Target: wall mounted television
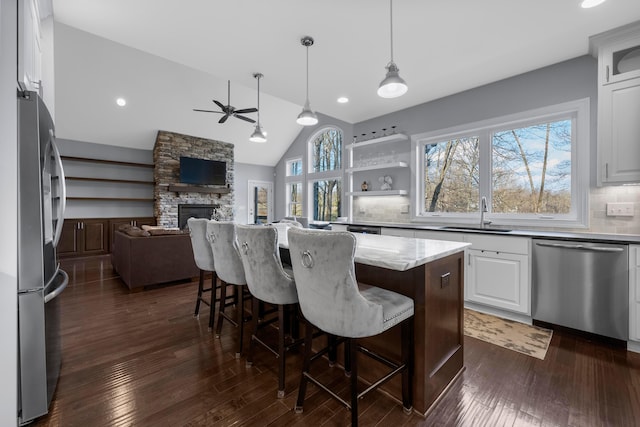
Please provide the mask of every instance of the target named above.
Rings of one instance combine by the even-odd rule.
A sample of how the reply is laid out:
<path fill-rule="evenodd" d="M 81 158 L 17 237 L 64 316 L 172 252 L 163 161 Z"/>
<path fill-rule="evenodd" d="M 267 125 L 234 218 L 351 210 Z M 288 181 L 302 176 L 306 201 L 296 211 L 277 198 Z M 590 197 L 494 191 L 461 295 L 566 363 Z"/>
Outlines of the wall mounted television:
<path fill-rule="evenodd" d="M 180 182 L 189 184 L 212 185 L 226 185 L 226 161 L 209 160 L 180 156 Z"/>

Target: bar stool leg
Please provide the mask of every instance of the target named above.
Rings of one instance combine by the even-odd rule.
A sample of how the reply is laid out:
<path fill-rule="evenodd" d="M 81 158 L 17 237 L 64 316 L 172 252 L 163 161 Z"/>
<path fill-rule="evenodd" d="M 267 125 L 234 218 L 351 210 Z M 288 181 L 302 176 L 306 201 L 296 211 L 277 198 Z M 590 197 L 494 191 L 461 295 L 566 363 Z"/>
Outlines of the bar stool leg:
<path fill-rule="evenodd" d="M 334 366 L 337 359 L 337 338 L 336 336 L 331 334 L 327 334 L 328 343 L 329 349 L 328 356 L 329 362 L 329 366 L 332 367 Z"/>
<path fill-rule="evenodd" d="M 280 304 L 278 307 L 278 347 L 279 369 L 279 373 L 277 398 L 283 398 L 285 394 L 285 365 L 286 367 L 285 358 L 285 310 L 284 305 Z"/>
<path fill-rule="evenodd" d="M 212 271 L 211 286 L 210 313 L 209 324 L 208 326 L 209 330 L 213 330 L 214 326 L 215 314 L 215 307 L 217 295 L 216 289 L 217 281 L 217 275 L 215 271 L 213 273 Z"/>
<path fill-rule="evenodd" d="M 352 426 L 358 426 L 358 400 L 357 377 L 357 343 L 355 339 L 350 338 L 346 340 L 345 344 L 348 345 L 351 361 L 351 373 L 350 377 L 351 389 L 351 418 Z"/>
<path fill-rule="evenodd" d="M 240 285 L 235 285 L 236 293 L 238 300 L 236 307 L 237 313 L 237 325 L 238 331 L 237 335 L 238 339 L 237 350 L 235 356 L 238 360 L 241 356 L 243 344 L 244 317 L 244 307 L 243 292 L 244 286 Z"/>
<path fill-rule="evenodd" d="M 219 311 L 216 330 L 215 337 L 220 338 L 223 320 L 224 318 L 224 314 L 226 298 L 226 290 L 227 286 L 226 282 L 222 281 L 221 280 L 220 298 L 220 302 Z"/>
<path fill-rule="evenodd" d="M 313 326 L 309 322 L 305 322 L 304 359 L 300 382 L 298 392 L 298 396 L 296 404 L 294 408 L 295 413 L 303 413 L 303 404 L 305 396 L 307 383 L 307 377 L 310 367 L 312 351 Z"/>
<path fill-rule="evenodd" d="M 412 414 L 413 388 L 413 342 L 414 332 L 413 328 L 414 320 L 413 316 L 401 323 L 401 336 L 402 342 L 401 353 L 402 363 L 406 366 L 402 374 L 402 386 L 403 412 L 408 415 Z"/>
<path fill-rule="evenodd" d="M 197 300 L 194 312 L 194 317 L 198 317 L 199 315 L 199 310 L 202 296 L 203 292 L 204 282 L 204 270 L 200 269 L 199 280 L 198 289 Z"/>
<path fill-rule="evenodd" d="M 252 303 L 252 333 L 248 352 L 246 362 L 246 366 L 252 366 L 253 362 L 253 353 L 255 349 L 255 342 L 257 338 L 259 326 L 259 321 L 258 316 L 253 313 L 258 313 L 260 303 L 257 298 L 253 298 Z"/>

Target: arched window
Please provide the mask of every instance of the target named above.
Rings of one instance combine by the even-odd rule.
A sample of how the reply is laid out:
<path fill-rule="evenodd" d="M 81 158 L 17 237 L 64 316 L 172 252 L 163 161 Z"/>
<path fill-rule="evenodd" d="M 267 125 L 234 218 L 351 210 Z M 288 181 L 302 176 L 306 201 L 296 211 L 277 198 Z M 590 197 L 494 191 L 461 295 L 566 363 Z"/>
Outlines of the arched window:
<path fill-rule="evenodd" d="M 334 221 L 341 215 L 342 173 L 342 132 L 339 128 L 328 127 L 320 130 L 310 138 L 308 147 L 309 171 L 307 176 L 309 200 L 311 219 L 317 221 Z"/>

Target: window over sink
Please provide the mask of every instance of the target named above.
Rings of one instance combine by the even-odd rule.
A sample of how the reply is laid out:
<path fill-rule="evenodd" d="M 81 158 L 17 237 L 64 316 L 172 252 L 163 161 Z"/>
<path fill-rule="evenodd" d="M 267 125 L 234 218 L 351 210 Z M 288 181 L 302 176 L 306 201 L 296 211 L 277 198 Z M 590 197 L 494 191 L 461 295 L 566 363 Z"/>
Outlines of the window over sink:
<path fill-rule="evenodd" d="M 489 201 L 483 217 L 497 225 L 519 225 L 563 227 L 587 227 L 588 214 L 589 144 L 589 102 L 588 98 L 448 129 L 412 137 L 412 165 L 416 177 L 412 185 L 417 209 L 412 219 L 419 221 L 431 221 L 473 223 L 481 218 L 482 197 Z"/>

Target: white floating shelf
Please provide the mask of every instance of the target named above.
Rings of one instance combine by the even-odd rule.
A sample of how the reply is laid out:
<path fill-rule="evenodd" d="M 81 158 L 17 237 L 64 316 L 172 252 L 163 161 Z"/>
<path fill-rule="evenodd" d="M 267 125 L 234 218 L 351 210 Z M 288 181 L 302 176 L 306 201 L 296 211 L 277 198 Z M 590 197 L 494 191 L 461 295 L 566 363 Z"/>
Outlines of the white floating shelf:
<path fill-rule="evenodd" d="M 374 165 L 355 167 L 345 169 L 347 173 L 351 173 L 361 171 L 373 170 L 393 168 L 404 168 L 408 167 L 408 163 L 401 161 L 398 162 L 384 163 Z"/>
<path fill-rule="evenodd" d="M 347 149 L 350 149 L 362 147 L 370 145 L 388 143 L 399 142 L 408 140 L 410 138 L 406 134 L 398 133 L 399 134 L 394 134 L 368 140 L 360 142 L 353 143 L 346 146 Z"/>
<path fill-rule="evenodd" d="M 403 195 L 407 195 L 407 190 L 386 190 L 384 191 L 361 191 L 347 192 L 346 195 L 349 196 L 386 196 Z"/>

